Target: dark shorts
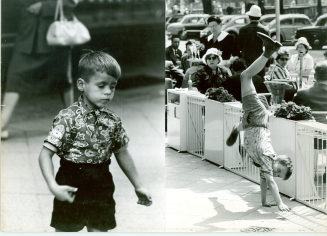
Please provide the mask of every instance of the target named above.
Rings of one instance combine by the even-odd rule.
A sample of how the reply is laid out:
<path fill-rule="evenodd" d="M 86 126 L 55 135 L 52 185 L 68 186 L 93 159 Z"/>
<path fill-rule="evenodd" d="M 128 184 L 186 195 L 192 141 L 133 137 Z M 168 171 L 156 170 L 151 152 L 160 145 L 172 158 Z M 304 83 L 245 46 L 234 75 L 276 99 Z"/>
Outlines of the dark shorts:
<path fill-rule="evenodd" d="M 68 59 L 69 51 L 65 48 L 59 49 L 52 53 L 28 54 L 16 51 L 14 51 L 8 70 L 6 81 L 6 92 L 14 92 L 32 94 L 41 94 L 63 92 L 71 87 L 67 74 Z"/>
<path fill-rule="evenodd" d="M 76 164 L 62 159 L 60 163 L 61 165 L 56 176 L 57 183 L 61 185 L 68 185 L 79 188 L 78 189 L 73 203 L 60 201 L 55 198 L 54 201 L 52 217 L 50 225 L 58 230 L 66 232 L 77 232 L 84 228 L 85 226 L 98 229 L 98 230 L 105 231 L 115 228 L 116 224 L 115 217 L 115 202 L 113 198 L 114 189 L 115 189 L 111 173 L 109 171 L 109 162 L 102 164 Z"/>

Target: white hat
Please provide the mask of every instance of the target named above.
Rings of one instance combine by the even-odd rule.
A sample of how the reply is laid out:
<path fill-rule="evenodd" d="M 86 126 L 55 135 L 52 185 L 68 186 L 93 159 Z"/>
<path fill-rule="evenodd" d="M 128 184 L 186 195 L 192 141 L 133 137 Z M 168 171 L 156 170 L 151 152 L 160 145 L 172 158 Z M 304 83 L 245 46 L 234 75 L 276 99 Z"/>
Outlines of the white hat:
<path fill-rule="evenodd" d="M 300 37 L 296 43 L 295 46 L 296 49 L 299 44 L 303 44 L 303 45 L 307 46 L 308 49 L 311 49 L 311 47 L 306 38 L 304 37 Z"/>
<path fill-rule="evenodd" d="M 261 12 L 261 8 L 260 7 L 256 5 L 252 5 L 249 11 L 245 13 L 248 15 L 254 17 L 260 17 L 262 16 Z"/>
<path fill-rule="evenodd" d="M 204 64 L 208 64 L 206 62 L 206 57 L 209 55 L 214 55 L 218 56 L 219 59 L 221 63 L 222 59 L 221 57 L 222 53 L 220 50 L 219 50 L 215 48 L 211 48 L 209 49 L 208 49 L 204 55 L 203 54 L 202 60 Z"/>

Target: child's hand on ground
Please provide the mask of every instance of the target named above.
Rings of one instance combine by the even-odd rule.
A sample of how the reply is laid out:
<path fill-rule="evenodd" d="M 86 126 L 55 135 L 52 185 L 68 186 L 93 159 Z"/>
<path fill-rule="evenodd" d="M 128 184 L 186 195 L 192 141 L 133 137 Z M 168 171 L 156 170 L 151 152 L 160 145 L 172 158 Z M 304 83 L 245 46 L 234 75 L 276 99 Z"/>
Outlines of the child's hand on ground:
<path fill-rule="evenodd" d="M 152 199 L 150 195 L 146 189 L 144 188 L 140 188 L 142 189 L 136 189 L 135 191 L 138 198 L 138 202 L 137 203 L 141 205 L 150 206 L 152 203 Z"/>
<path fill-rule="evenodd" d="M 286 212 L 290 211 L 290 208 L 286 205 L 284 203 L 280 203 L 278 206 L 278 208 L 282 211 L 286 211 Z"/>
<path fill-rule="evenodd" d="M 51 191 L 54 195 L 59 201 L 67 201 L 71 203 L 74 201 L 75 197 L 75 193 L 76 193 L 78 189 L 74 187 L 65 185 L 56 185 L 55 187 L 51 188 Z"/>

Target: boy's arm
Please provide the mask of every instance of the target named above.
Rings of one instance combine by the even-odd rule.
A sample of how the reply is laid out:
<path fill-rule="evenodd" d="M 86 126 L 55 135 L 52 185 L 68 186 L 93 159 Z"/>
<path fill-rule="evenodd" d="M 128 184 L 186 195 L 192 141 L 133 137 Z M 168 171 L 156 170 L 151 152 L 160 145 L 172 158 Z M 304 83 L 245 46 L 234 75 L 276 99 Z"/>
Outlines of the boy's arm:
<path fill-rule="evenodd" d="M 260 177 L 260 182 L 261 198 L 262 206 L 266 206 L 267 205 L 266 200 L 267 187 L 267 183 L 265 178 Z"/>
<path fill-rule="evenodd" d="M 277 185 L 272 175 L 265 173 L 264 175 L 266 179 L 268 185 L 271 190 L 273 196 L 279 209 L 282 211 L 288 211 L 290 210 L 288 206 L 283 203 L 279 193 L 279 190 Z"/>
<path fill-rule="evenodd" d="M 142 184 L 134 162 L 127 148 L 128 147 L 124 147 L 117 152 L 115 152 L 115 156 L 117 160 L 118 164 L 122 170 L 134 187 L 137 195 L 139 199 L 138 204 L 146 205 L 147 206 L 151 205 L 152 202 L 151 197 L 146 188 Z"/>
<path fill-rule="evenodd" d="M 75 197 L 73 193 L 77 191 L 77 188 L 69 186 L 62 185 L 58 185 L 55 179 L 54 174 L 54 167 L 52 161 L 52 156 L 54 155 L 54 151 L 51 150 L 43 146 L 41 152 L 39 156 L 39 164 L 44 178 L 50 190 L 58 200 L 63 201 L 73 202 Z"/>

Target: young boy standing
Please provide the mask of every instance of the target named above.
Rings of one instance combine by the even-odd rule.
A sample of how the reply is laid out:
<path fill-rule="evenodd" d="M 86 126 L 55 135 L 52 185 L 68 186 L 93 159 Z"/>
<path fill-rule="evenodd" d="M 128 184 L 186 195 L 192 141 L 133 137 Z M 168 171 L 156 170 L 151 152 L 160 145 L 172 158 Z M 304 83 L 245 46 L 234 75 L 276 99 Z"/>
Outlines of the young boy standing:
<path fill-rule="evenodd" d="M 264 97 L 259 98 L 252 81 L 252 77 L 259 73 L 263 69 L 271 55 L 281 47 L 280 43 L 272 40 L 266 35 L 261 33 L 257 33 L 258 37 L 263 41 L 264 49 L 265 47 L 263 54 L 252 63 L 246 70 L 241 73 L 241 91 L 244 114 L 241 123 L 237 126 L 234 127 L 226 143 L 229 147 L 235 143 L 240 131 L 244 129 L 244 144 L 247 154 L 253 161 L 254 165 L 260 168 L 260 177 L 261 201 L 263 206 L 270 206 L 266 200 L 266 196 L 267 184 L 270 189 L 278 207 L 282 211 L 289 211 L 289 208 L 283 203 L 279 193 L 278 187 L 273 177 L 279 177 L 286 181 L 291 176 L 292 172 L 292 167 L 290 157 L 283 155 L 276 155 L 271 143 L 270 132 L 267 126 L 270 113 L 268 109 L 268 104 Z"/>
<path fill-rule="evenodd" d="M 80 59 L 78 68 L 80 77 L 77 81 L 77 87 L 82 93 L 77 102 L 65 109 L 61 110 L 54 120 L 48 136 L 45 140 L 39 158 L 39 162 L 42 173 L 49 188 L 55 197 L 54 201 L 51 225 L 57 231 L 74 232 L 79 231 L 86 226 L 89 232 L 104 232 L 116 227 L 115 214 L 115 203 L 113 196 L 115 186 L 109 169 L 110 157 L 114 154 L 120 167 L 133 185 L 138 199 L 138 204 L 150 206 L 152 202 L 150 194 L 142 184 L 132 158 L 127 148 L 129 139 L 122 125 L 121 119 L 107 107 L 109 102 L 113 99 L 118 78 L 122 75 L 120 67 L 115 59 L 105 52 L 89 52 Z M 55 178 L 52 158 L 55 153 L 60 157 L 60 167 Z"/>

